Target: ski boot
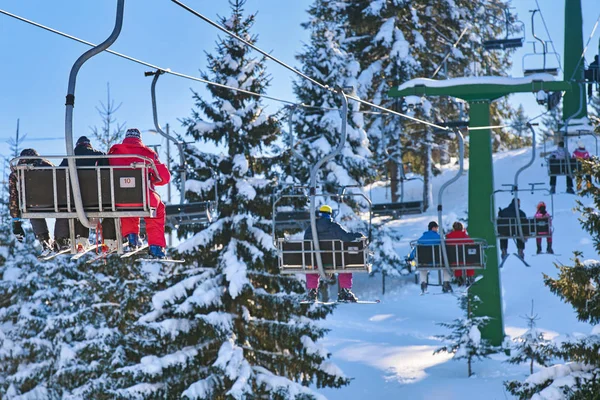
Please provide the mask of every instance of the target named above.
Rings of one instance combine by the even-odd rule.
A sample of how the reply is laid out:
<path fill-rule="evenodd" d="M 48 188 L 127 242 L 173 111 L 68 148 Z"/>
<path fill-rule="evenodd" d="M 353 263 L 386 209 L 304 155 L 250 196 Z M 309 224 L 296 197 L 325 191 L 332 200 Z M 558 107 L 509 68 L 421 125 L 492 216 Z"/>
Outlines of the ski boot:
<path fill-rule="evenodd" d="M 421 288 L 422 294 L 425 294 L 427 291 L 427 286 L 428 286 L 427 282 L 421 282 Z"/>
<path fill-rule="evenodd" d="M 84 252 L 87 247 L 89 246 L 89 242 L 87 238 L 78 237 L 76 240 L 76 251 L 79 253 Z"/>
<path fill-rule="evenodd" d="M 567 188 L 566 193 L 571 194 L 575 194 L 575 193 L 572 187 L 568 187 L 570 188 Z"/>
<path fill-rule="evenodd" d="M 129 243 L 129 250 L 132 251 L 141 246 L 143 245 L 139 239 L 139 238 L 138 234 L 134 233 L 130 234 L 129 233 L 126 237 L 127 242 Z"/>
<path fill-rule="evenodd" d="M 358 298 L 352 293 L 350 289 L 346 288 L 341 288 L 338 293 L 338 302 L 357 302 Z"/>
<path fill-rule="evenodd" d="M 59 238 L 61 239 L 56 239 L 54 243 L 54 248 L 56 252 L 58 252 L 69 249 L 70 247 L 69 239 L 65 238 Z"/>
<path fill-rule="evenodd" d="M 453 291 L 452 286 L 451 288 L 450 282 L 446 282 L 448 281 L 444 282 L 443 283 L 442 288 L 442 292 L 445 293 L 452 293 Z"/>
<path fill-rule="evenodd" d="M 507 249 L 501 249 L 501 256 L 502 260 L 506 259 L 508 256 L 508 254 Z"/>
<path fill-rule="evenodd" d="M 537 244 L 537 250 L 536 254 L 541 254 L 542 252 L 542 248 L 541 243 L 539 244 Z"/>
<path fill-rule="evenodd" d="M 555 194 L 555 186 L 551 186 L 550 190 L 550 194 L 552 195 Z"/>
<path fill-rule="evenodd" d="M 166 255 L 162 247 L 161 247 L 157 245 L 150 245 L 149 248 L 149 255 L 154 258 L 161 259 L 165 259 Z"/>
<path fill-rule="evenodd" d="M 311 302 L 317 302 L 318 300 L 318 289 L 314 288 L 310 289 L 308 289 L 306 294 L 304 298 L 304 301 Z"/>
<path fill-rule="evenodd" d="M 522 259 L 524 260 L 525 254 L 524 256 L 524 251 L 523 249 L 519 249 L 518 252 L 518 256 Z"/>
<path fill-rule="evenodd" d="M 554 254 L 554 252 L 552 248 L 552 245 L 548 245 L 547 248 L 547 254 Z"/>
<path fill-rule="evenodd" d="M 117 251 L 117 241 L 113 239 L 109 239 L 105 240 L 102 246 L 102 251 L 108 253 Z"/>
<path fill-rule="evenodd" d="M 54 251 L 53 245 L 48 232 L 36 236 L 38 237 L 37 238 L 40 243 L 42 247 L 42 253 L 39 255 L 42 257 L 46 257 L 52 254 Z"/>

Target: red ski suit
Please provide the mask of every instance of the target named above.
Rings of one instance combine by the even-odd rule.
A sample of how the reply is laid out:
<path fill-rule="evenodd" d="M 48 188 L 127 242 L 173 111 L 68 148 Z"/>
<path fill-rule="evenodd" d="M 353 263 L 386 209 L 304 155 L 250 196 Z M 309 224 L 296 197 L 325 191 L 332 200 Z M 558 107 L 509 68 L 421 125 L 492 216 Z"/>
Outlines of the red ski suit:
<path fill-rule="evenodd" d="M 116 144 L 111 147 L 108 154 L 133 154 L 143 156 L 153 160 L 160 177 L 160 182 L 153 172 L 149 173 L 148 197 L 151 207 L 156 207 L 156 217 L 152 218 L 145 218 L 147 237 L 148 235 L 148 244 L 162 247 L 166 247 L 165 232 L 165 206 L 157 192 L 154 191 L 154 185 L 166 185 L 171 179 L 170 173 L 166 166 L 160 162 L 156 153 L 151 149 L 145 146 L 140 139 L 134 138 L 125 138 L 121 144 Z M 128 217 L 126 218 L 121 218 L 121 232 L 123 236 L 134 233 L 139 235 L 140 225 L 140 219 L 137 217 Z M 136 158 L 125 158 L 118 158 L 110 159 L 110 165 L 129 165 L 134 162 L 141 162 Z"/>
<path fill-rule="evenodd" d="M 452 244 L 462 244 L 475 243 L 468 235 L 465 231 L 454 230 L 446 235 L 446 240 L 448 240 L 447 244 L 451 245 Z M 472 269 L 466 269 L 466 276 L 470 277 L 475 275 L 475 271 Z M 455 276 L 458 277 L 462 276 L 462 270 L 455 270 L 454 273 Z"/>

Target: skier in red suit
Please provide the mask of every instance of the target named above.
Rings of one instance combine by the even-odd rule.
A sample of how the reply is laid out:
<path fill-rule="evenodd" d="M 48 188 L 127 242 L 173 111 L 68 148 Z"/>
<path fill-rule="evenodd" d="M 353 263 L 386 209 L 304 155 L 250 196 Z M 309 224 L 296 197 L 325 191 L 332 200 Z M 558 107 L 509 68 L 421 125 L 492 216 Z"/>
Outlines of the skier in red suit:
<path fill-rule="evenodd" d="M 156 208 L 156 216 L 153 218 L 146 217 L 145 219 L 150 255 L 159 258 L 165 258 L 164 248 L 166 247 L 165 233 L 165 206 L 158 193 L 154 190 L 154 186 L 165 185 L 169 182 L 171 177 L 168 168 L 158 160 L 158 156 L 156 152 L 144 145 L 141 139 L 141 132 L 136 128 L 132 128 L 127 130 L 125 138 L 121 144 L 116 144 L 111 147 L 108 154 L 111 155 L 123 154 L 140 155 L 153 160 L 159 175 L 159 178 L 150 170 L 149 174 L 148 197 L 151 207 Z M 139 244 L 140 219 L 136 217 L 121 218 L 121 232 L 123 237 L 126 237 L 131 247 L 135 249 Z M 110 165 L 129 165 L 135 162 L 141 162 L 136 158 L 110 158 Z"/>

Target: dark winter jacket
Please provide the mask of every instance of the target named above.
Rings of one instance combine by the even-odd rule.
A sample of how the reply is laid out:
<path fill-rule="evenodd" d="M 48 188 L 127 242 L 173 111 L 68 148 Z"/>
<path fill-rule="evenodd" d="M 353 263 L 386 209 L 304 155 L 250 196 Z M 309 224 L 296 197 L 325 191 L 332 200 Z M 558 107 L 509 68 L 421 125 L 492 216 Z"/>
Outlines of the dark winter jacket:
<path fill-rule="evenodd" d="M 439 233 L 432 230 L 427 230 L 429 231 L 424 232 L 421 237 L 417 240 L 417 244 L 432 245 L 440 244 L 441 239 Z M 416 253 L 416 245 L 412 250 L 408 258 L 410 261 L 414 260 Z"/>
<path fill-rule="evenodd" d="M 339 224 L 327 217 L 319 217 L 316 222 L 319 240 L 340 240 L 347 242 L 355 240 L 364 236 L 362 233 L 356 232 L 349 232 L 346 230 Z M 312 240 L 312 231 L 310 227 L 305 231 L 304 238 L 306 240 Z"/>
<path fill-rule="evenodd" d="M 517 211 L 518 209 L 518 214 L 520 218 L 526 218 L 526 214 L 520 209 L 519 209 L 517 204 L 516 204 L 514 198 L 513 201 L 505 208 L 500 210 L 498 214 L 499 219 L 500 218 L 517 218 Z"/>
<path fill-rule="evenodd" d="M 80 146 L 75 147 L 74 152 L 75 156 L 103 156 L 106 154 L 104 152 L 94 149 L 90 144 L 78 145 Z M 106 159 L 98 158 L 89 158 L 84 159 L 76 159 L 76 166 L 88 166 L 105 165 L 107 164 Z M 62 167 L 68 166 L 68 159 L 63 159 L 60 165 Z"/>
<path fill-rule="evenodd" d="M 19 206 L 18 181 L 17 175 L 16 171 L 12 171 L 9 176 L 9 208 L 10 214 L 12 218 L 18 218 L 21 216 Z M 36 167 L 53 166 L 51 162 L 45 159 L 21 159 L 18 163 L 18 165 L 32 165 Z M 22 155 L 38 156 L 37 152 L 30 154 L 25 154 L 24 155 L 22 151 Z"/>

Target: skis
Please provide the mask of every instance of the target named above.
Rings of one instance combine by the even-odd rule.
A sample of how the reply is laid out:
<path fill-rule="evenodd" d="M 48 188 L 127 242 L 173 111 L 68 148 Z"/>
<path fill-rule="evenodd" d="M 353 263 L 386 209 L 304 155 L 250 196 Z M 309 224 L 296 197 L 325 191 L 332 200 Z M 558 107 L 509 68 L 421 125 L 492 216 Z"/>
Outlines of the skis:
<path fill-rule="evenodd" d="M 135 261 L 138 262 L 152 262 L 171 263 L 183 263 L 186 261 L 182 260 L 178 260 L 165 258 L 164 259 L 158 258 L 139 258 Z"/>
<path fill-rule="evenodd" d="M 561 256 L 561 254 L 551 253 L 544 252 L 540 253 L 537 253 L 531 256 L 541 256 L 545 255 L 554 256 Z"/>
<path fill-rule="evenodd" d="M 526 267 L 530 267 L 530 265 L 523 259 L 525 258 L 520 257 L 517 253 L 513 253 L 513 255 L 517 257 Z"/>
<path fill-rule="evenodd" d="M 148 244 L 143 244 L 143 245 L 138 247 L 134 250 L 127 252 L 121 255 L 120 258 L 127 258 L 142 251 L 143 250 L 147 249 L 149 247 Z"/>
<path fill-rule="evenodd" d="M 318 301 L 301 301 L 300 304 L 310 305 L 311 304 L 325 305 L 346 304 L 379 304 L 381 300 L 367 301 L 348 302 L 344 301 L 337 301 L 325 302 L 317 300 Z"/>
<path fill-rule="evenodd" d="M 73 261 L 77 260 L 82 257 L 86 254 L 93 250 L 98 246 L 96 245 L 91 245 L 87 247 L 86 246 L 83 251 L 78 253 L 71 258 L 72 262 Z"/>
<path fill-rule="evenodd" d="M 87 264 L 92 264 L 97 261 L 104 259 L 106 259 L 109 255 L 117 253 L 116 252 L 116 250 L 111 250 L 113 251 L 104 252 L 100 252 L 99 254 L 87 261 Z"/>
<path fill-rule="evenodd" d="M 38 256 L 38 260 L 39 259 L 43 261 L 47 261 L 51 260 L 60 255 L 65 254 L 70 252 L 71 250 L 69 247 L 68 249 L 60 250 L 62 251 L 52 253 L 46 256 Z"/>

